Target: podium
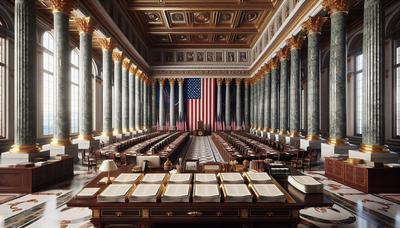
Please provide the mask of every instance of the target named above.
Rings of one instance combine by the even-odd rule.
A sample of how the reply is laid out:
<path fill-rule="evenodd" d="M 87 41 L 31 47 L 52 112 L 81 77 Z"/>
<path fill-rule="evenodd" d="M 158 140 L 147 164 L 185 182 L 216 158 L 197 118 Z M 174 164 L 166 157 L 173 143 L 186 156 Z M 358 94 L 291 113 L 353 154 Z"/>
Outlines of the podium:
<path fill-rule="evenodd" d="M 196 129 L 193 133 L 193 135 L 198 136 L 203 136 L 210 135 L 211 133 L 210 127 L 209 126 L 205 126 L 203 121 L 199 120 L 197 126 L 198 124 L 198 129 Z"/>

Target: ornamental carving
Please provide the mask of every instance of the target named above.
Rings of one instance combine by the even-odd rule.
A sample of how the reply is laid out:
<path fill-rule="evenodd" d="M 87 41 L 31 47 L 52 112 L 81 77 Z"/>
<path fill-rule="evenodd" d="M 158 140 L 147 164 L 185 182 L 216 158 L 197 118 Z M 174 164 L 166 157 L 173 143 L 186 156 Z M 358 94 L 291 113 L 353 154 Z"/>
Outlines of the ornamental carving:
<path fill-rule="evenodd" d="M 130 60 L 129 58 L 124 58 L 122 63 L 122 67 L 125 69 L 129 69 L 130 65 L 131 65 Z"/>
<path fill-rule="evenodd" d="M 175 82 L 175 78 L 170 78 L 168 79 L 169 81 L 170 86 L 174 86 Z"/>
<path fill-rule="evenodd" d="M 135 64 L 130 64 L 132 65 L 129 67 L 129 73 L 133 75 L 134 76 L 135 75 L 137 70 L 138 70 L 137 66 L 133 65 Z"/>
<path fill-rule="evenodd" d="M 112 58 L 114 62 L 121 62 L 123 58 L 123 56 L 122 52 L 118 51 L 114 51 L 112 54 Z"/>
<path fill-rule="evenodd" d="M 278 57 L 281 61 L 286 60 L 288 59 L 289 55 L 289 48 L 287 47 L 285 47 L 281 49 L 280 50 L 277 54 Z"/>
<path fill-rule="evenodd" d="M 90 17 L 81 17 L 79 18 L 75 18 L 74 20 L 77 26 L 80 33 L 87 33 L 92 34 L 94 30 L 95 26 L 94 20 Z"/>
<path fill-rule="evenodd" d="M 217 78 L 216 81 L 217 81 L 217 85 L 222 85 L 222 83 L 223 79 L 221 78 Z"/>
<path fill-rule="evenodd" d="M 315 17 L 311 17 L 306 21 L 302 24 L 302 26 L 303 30 L 307 32 L 308 34 L 313 33 L 320 33 L 322 29 L 323 24 L 325 23 L 327 19 L 326 17 L 316 16 Z"/>
<path fill-rule="evenodd" d="M 229 86 L 231 83 L 232 79 L 230 78 L 226 78 L 225 81 L 226 86 Z"/>
<path fill-rule="evenodd" d="M 101 46 L 103 50 L 110 51 L 114 49 L 115 47 L 115 45 L 113 41 L 112 42 L 112 38 L 108 37 L 110 38 L 101 38 L 99 39 L 99 43 Z"/>
<path fill-rule="evenodd" d="M 293 36 L 286 41 L 288 47 L 289 45 L 290 49 L 300 49 L 303 42 L 305 38 L 305 36 L 299 35 L 295 36 Z"/>
<path fill-rule="evenodd" d="M 183 85 L 184 79 L 183 78 L 179 78 L 177 79 L 178 83 L 179 86 Z"/>
<path fill-rule="evenodd" d="M 186 77 L 189 75 L 204 76 L 208 76 L 229 77 L 241 77 L 250 76 L 251 71 L 247 70 L 204 70 L 198 69 L 200 70 L 154 70 L 152 74 L 155 77 L 164 77 L 181 76 Z"/>
<path fill-rule="evenodd" d="M 266 74 L 270 72 L 271 72 L 271 67 L 270 63 L 266 63 L 265 66 L 265 72 Z"/>
<path fill-rule="evenodd" d="M 349 1 L 347 0 L 323 0 L 322 5 L 325 10 L 330 14 L 338 12 L 342 12 L 347 13 L 349 9 Z"/>
<path fill-rule="evenodd" d="M 140 78 L 142 74 L 142 70 L 138 69 L 136 72 L 135 77 L 136 77 Z"/>
<path fill-rule="evenodd" d="M 51 6 L 53 13 L 58 12 L 64 13 L 65 14 L 70 15 L 71 11 L 77 6 L 77 1 L 75 0 L 49 0 L 51 4 Z"/>
<path fill-rule="evenodd" d="M 165 79 L 163 78 L 159 78 L 161 79 L 158 79 L 160 86 L 163 86 L 164 85 Z"/>
<path fill-rule="evenodd" d="M 275 57 L 271 60 L 270 64 L 271 66 L 271 70 L 276 70 L 279 66 L 279 59 L 276 57 Z"/>
<path fill-rule="evenodd" d="M 235 80 L 237 85 L 240 85 L 242 80 L 241 78 L 236 78 Z"/>

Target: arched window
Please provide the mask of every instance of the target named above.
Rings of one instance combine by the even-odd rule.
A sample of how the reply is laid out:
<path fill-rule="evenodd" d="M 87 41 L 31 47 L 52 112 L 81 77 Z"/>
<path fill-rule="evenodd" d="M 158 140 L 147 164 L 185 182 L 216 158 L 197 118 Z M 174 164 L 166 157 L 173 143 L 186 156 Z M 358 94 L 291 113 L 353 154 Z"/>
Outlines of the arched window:
<path fill-rule="evenodd" d="M 8 41 L 6 37 L 2 34 L 0 34 L 0 138 L 6 138 L 7 136 L 7 95 L 8 91 L 7 86 L 7 76 L 8 50 Z M 7 25 L 6 24 L 2 18 L 0 18 L 0 28 L 3 29 L 7 29 Z"/>
<path fill-rule="evenodd" d="M 43 72 L 42 76 L 43 84 L 43 129 L 43 135 L 50 135 L 54 133 L 53 123 L 54 123 L 55 108 L 54 91 L 54 60 L 53 56 L 54 48 L 54 38 L 49 32 L 45 32 L 42 37 L 43 57 L 43 66 L 42 64 Z"/>
<path fill-rule="evenodd" d="M 71 133 L 73 134 L 78 133 L 79 121 L 79 54 L 77 49 L 74 49 L 71 53 Z"/>

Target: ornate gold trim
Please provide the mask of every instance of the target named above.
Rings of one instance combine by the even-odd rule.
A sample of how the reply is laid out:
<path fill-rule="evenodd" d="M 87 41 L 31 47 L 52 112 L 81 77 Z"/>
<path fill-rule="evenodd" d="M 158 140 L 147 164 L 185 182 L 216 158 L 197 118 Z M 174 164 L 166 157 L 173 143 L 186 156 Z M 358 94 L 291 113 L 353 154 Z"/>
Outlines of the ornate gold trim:
<path fill-rule="evenodd" d="M 174 86 L 175 82 L 176 79 L 174 78 L 169 78 L 168 80 L 171 87 Z"/>
<path fill-rule="evenodd" d="M 107 37 L 109 38 L 100 38 L 98 41 L 101 46 L 102 49 L 108 51 L 112 51 L 115 47 L 115 45 L 111 37 Z"/>
<path fill-rule="evenodd" d="M 62 146 L 71 145 L 72 143 L 70 138 L 62 139 L 61 139 L 54 138 L 52 139 L 50 144 L 54 146 Z"/>
<path fill-rule="evenodd" d="M 182 86 L 184 81 L 184 78 L 178 78 L 177 81 L 179 86 Z"/>
<path fill-rule="evenodd" d="M 302 44 L 305 39 L 305 36 L 301 35 L 296 35 L 298 36 L 293 36 L 289 38 L 286 42 L 287 46 L 291 47 L 289 48 L 292 49 L 300 49 Z"/>
<path fill-rule="evenodd" d="M 277 54 L 278 57 L 280 61 L 283 61 L 288 59 L 289 55 L 290 51 L 289 53 L 289 48 L 286 46 L 281 49 L 280 50 Z"/>
<path fill-rule="evenodd" d="M 123 53 L 119 51 L 113 51 L 112 56 L 113 61 L 116 62 L 121 62 L 123 58 Z"/>
<path fill-rule="evenodd" d="M 129 73 L 133 75 L 134 77 L 136 73 L 136 72 L 138 69 L 136 65 L 132 64 L 131 65 L 129 68 Z"/>
<path fill-rule="evenodd" d="M 217 85 L 222 85 L 223 78 L 217 78 L 216 81 L 217 81 Z"/>
<path fill-rule="evenodd" d="M 240 86 L 241 82 L 242 82 L 242 78 L 236 78 L 235 80 L 237 85 Z"/>
<path fill-rule="evenodd" d="M 21 153 L 26 154 L 39 152 L 40 150 L 40 149 L 37 144 L 29 145 L 15 145 L 15 144 L 11 146 L 10 152 L 17 153 Z"/>
<path fill-rule="evenodd" d="M 131 60 L 128 58 L 124 58 L 122 64 L 123 69 L 128 70 L 129 69 L 131 64 Z"/>
<path fill-rule="evenodd" d="M 74 18 L 74 20 L 78 28 L 80 33 L 87 33 L 92 34 L 95 28 L 95 24 L 93 19 L 90 17 L 80 17 L 78 18 Z"/>
<path fill-rule="evenodd" d="M 78 138 L 80 140 L 88 140 L 89 141 L 94 139 L 92 134 L 88 134 L 84 135 L 79 135 Z"/>
<path fill-rule="evenodd" d="M 347 145 L 348 143 L 345 139 L 333 138 L 329 138 L 327 143 L 331 145 Z"/>
<path fill-rule="evenodd" d="M 77 1 L 75 0 L 49 0 L 49 1 L 51 4 L 51 8 L 53 13 L 59 12 L 68 15 L 70 15 L 71 11 L 75 8 L 77 7 Z"/>
<path fill-rule="evenodd" d="M 271 59 L 270 63 L 271 69 L 272 70 L 276 70 L 279 66 L 279 59 L 277 57 L 273 57 L 275 58 Z"/>
<path fill-rule="evenodd" d="M 225 78 L 225 82 L 226 86 L 229 86 L 231 83 L 232 79 L 230 78 Z"/>
<path fill-rule="evenodd" d="M 110 131 L 108 132 L 103 131 L 101 134 L 102 135 L 100 136 L 109 137 L 113 136 L 113 132 Z"/>
<path fill-rule="evenodd" d="M 164 85 L 165 79 L 163 78 L 159 78 L 158 81 L 159 81 L 159 85 L 162 86 Z"/>
<path fill-rule="evenodd" d="M 300 133 L 296 131 L 291 131 L 288 136 L 289 137 L 300 137 Z"/>
<path fill-rule="evenodd" d="M 388 153 L 389 151 L 390 150 L 386 147 L 388 146 L 379 145 L 363 144 L 361 144 L 359 149 L 361 152 L 368 153 Z"/>
<path fill-rule="evenodd" d="M 121 134 L 122 133 L 121 129 L 114 129 L 113 131 L 113 135 L 116 136 Z"/>
<path fill-rule="evenodd" d="M 320 140 L 320 136 L 315 134 L 309 134 L 305 139 L 310 141 L 319 140 Z"/>
<path fill-rule="evenodd" d="M 325 11 L 326 11 L 330 14 L 339 13 L 337 12 L 342 12 L 347 14 L 349 9 L 349 1 L 347 0 L 323 0 L 322 5 Z"/>
<path fill-rule="evenodd" d="M 316 33 L 321 33 L 321 30 L 324 23 L 326 22 L 327 18 L 328 17 L 315 16 L 313 17 L 311 17 L 306 21 L 302 24 L 302 28 L 307 34 Z"/>

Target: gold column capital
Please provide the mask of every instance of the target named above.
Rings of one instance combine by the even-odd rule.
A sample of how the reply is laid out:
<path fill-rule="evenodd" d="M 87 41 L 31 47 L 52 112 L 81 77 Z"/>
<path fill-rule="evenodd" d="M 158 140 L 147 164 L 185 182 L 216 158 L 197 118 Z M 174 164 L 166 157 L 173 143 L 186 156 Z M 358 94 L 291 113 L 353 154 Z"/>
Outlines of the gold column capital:
<path fill-rule="evenodd" d="M 184 82 L 184 78 L 178 78 L 177 81 L 178 81 L 178 85 L 181 86 L 182 86 Z"/>
<path fill-rule="evenodd" d="M 124 58 L 122 63 L 122 67 L 127 70 L 128 70 L 131 64 L 130 62 L 132 61 L 128 58 Z"/>
<path fill-rule="evenodd" d="M 59 12 L 63 13 L 67 15 L 70 15 L 71 11 L 75 8 L 77 7 L 77 1 L 75 0 L 49 0 L 51 5 L 52 12 L 54 13 Z"/>
<path fill-rule="evenodd" d="M 248 78 L 244 79 L 244 84 L 247 85 L 251 84 L 251 78 Z"/>
<path fill-rule="evenodd" d="M 160 78 L 158 79 L 160 86 L 163 86 L 165 81 L 165 78 Z"/>
<path fill-rule="evenodd" d="M 323 0 L 322 5 L 325 11 L 326 11 L 330 14 L 333 14 L 338 12 L 342 12 L 347 14 L 349 9 L 349 0 Z"/>
<path fill-rule="evenodd" d="M 242 78 L 236 78 L 235 80 L 237 85 L 240 85 L 242 81 Z"/>
<path fill-rule="evenodd" d="M 17 153 L 21 153 L 25 154 L 39 152 L 40 150 L 40 148 L 35 144 L 31 145 L 12 145 L 10 151 L 10 152 Z"/>
<path fill-rule="evenodd" d="M 218 86 L 222 85 L 223 78 L 217 78 L 216 81 L 217 81 L 217 85 L 220 85 Z"/>
<path fill-rule="evenodd" d="M 266 74 L 271 72 L 271 64 L 270 63 L 266 63 L 264 64 L 265 68 L 264 73 Z"/>
<path fill-rule="evenodd" d="M 314 33 L 321 33 L 322 27 L 325 22 L 326 22 L 327 18 L 328 17 L 317 16 L 313 16 L 315 17 L 311 17 L 306 21 L 302 24 L 302 28 L 307 34 Z"/>
<path fill-rule="evenodd" d="M 141 72 L 143 71 L 138 68 L 135 73 L 135 77 L 138 77 L 140 79 L 141 76 L 143 72 Z"/>
<path fill-rule="evenodd" d="M 115 45 L 111 37 L 107 37 L 109 38 L 101 38 L 99 39 L 99 43 L 102 49 L 102 50 L 111 51 L 115 48 Z"/>
<path fill-rule="evenodd" d="M 368 153 L 385 153 L 389 152 L 389 150 L 387 146 L 381 145 L 364 144 L 362 143 L 359 148 L 361 152 Z"/>
<path fill-rule="evenodd" d="M 230 78 L 225 78 L 225 83 L 228 87 L 231 83 L 232 79 Z"/>
<path fill-rule="evenodd" d="M 113 51 L 112 56 L 113 61 L 116 62 L 121 62 L 123 58 L 123 53 L 120 51 Z"/>
<path fill-rule="evenodd" d="M 95 24 L 94 20 L 90 17 L 76 17 L 78 18 L 74 18 L 74 22 L 75 22 L 78 28 L 80 34 L 81 33 L 85 33 L 92 34 L 95 28 Z"/>
<path fill-rule="evenodd" d="M 282 50 L 281 48 L 277 54 L 278 57 L 280 61 L 283 61 L 288 59 L 289 55 L 289 48 L 286 46 L 282 48 Z"/>
<path fill-rule="evenodd" d="M 135 64 L 131 64 L 131 66 L 129 68 L 129 73 L 133 75 L 134 77 L 136 73 L 136 72 L 138 69 L 136 65 Z"/>
<path fill-rule="evenodd" d="M 270 63 L 271 69 L 272 70 L 276 70 L 279 66 L 279 59 L 277 57 L 273 57 L 275 58 L 271 59 Z"/>
<path fill-rule="evenodd" d="M 175 82 L 176 79 L 174 78 L 168 78 L 168 79 L 170 86 L 174 86 Z"/>
<path fill-rule="evenodd" d="M 287 46 L 291 47 L 289 48 L 292 49 L 300 49 L 303 42 L 305 38 L 305 36 L 301 35 L 296 35 L 298 36 L 293 36 L 289 38 L 286 42 Z"/>

